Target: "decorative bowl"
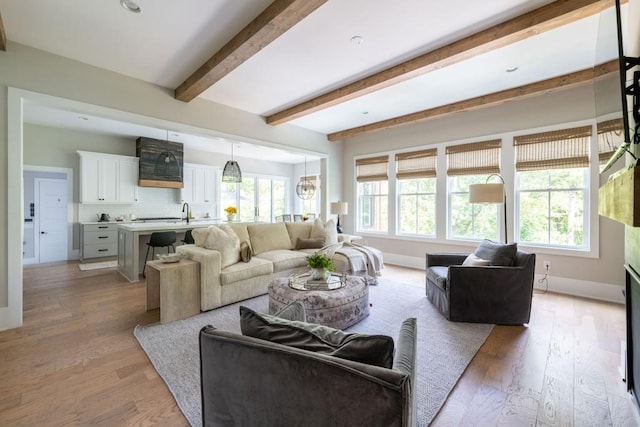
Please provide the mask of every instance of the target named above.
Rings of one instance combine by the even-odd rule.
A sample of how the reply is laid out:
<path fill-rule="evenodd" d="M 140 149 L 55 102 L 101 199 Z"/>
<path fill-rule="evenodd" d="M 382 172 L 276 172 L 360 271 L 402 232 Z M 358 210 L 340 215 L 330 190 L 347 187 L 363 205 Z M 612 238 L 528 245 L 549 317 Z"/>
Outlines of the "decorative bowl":
<path fill-rule="evenodd" d="M 183 254 L 177 253 L 171 253 L 167 254 L 157 254 L 156 257 L 161 261 L 164 263 L 170 263 L 179 262 L 184 257 Z"/>

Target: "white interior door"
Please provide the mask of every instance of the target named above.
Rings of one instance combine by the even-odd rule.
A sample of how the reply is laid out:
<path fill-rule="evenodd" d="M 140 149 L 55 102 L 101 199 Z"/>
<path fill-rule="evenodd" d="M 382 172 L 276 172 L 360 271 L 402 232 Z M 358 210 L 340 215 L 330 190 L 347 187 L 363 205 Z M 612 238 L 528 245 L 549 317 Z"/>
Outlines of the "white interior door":
<path fill-rule="evenodd" d="M 36 209 L 37 227 L 36 231 L 37 235 L 39 255 L 39 262 L 44 263 L 58 261 L 67 260 L 68 247 L 67 218 L 67 182 L 63 179 L 47 179 L 35 178 L 35 187 L 37 204 Z"/>

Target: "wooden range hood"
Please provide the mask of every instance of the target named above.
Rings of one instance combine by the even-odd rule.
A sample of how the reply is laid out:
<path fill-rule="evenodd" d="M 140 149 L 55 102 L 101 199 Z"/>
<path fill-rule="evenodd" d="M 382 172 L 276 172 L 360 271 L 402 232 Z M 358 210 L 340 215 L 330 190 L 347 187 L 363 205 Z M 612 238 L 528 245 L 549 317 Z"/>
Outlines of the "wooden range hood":
<path fill-rule="evenodd" d="M 136 141 L 136 155 L 139 159 L 139 176 L 138 185 L 144 187 L 177 188 L 183 188 L 183 144 L 176 142 L 166 141 L 143 137 L 139 137 Z"/>

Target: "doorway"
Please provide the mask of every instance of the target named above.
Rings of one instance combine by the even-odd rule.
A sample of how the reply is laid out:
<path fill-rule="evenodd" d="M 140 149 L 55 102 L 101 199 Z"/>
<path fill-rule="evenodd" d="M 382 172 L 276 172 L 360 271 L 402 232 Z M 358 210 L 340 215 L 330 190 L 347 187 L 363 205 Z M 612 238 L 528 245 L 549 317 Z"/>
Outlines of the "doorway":
<path fill-rule="evenodd" d="M 72 216 L 69 202 L 71 171 L 61 168 L 26 166 L 23 172 L 24 186 L 23 198 L 24 202 L 23 251 L 23 265 L 61 261 L 72 259 L 70 247 L 72 229 L 69 220 Z"/>

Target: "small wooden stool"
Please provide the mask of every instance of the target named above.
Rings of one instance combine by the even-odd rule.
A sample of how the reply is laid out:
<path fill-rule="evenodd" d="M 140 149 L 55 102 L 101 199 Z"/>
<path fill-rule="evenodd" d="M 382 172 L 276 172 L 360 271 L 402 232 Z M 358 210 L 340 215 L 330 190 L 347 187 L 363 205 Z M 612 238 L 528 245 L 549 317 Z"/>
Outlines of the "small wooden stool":
<path fill-rule="evenodd" d="M 201 300 L 200 295 L 200 266 L 199 262 L 186 259 L 173 263 L 165 263 L 161 261 L 150 261 L 146 263 L 147 269 L 146 285 L 147 297 L 147 311 L 160 307 L 160 320 L 162 324 L 192 316 L 200 313 Z"/>

